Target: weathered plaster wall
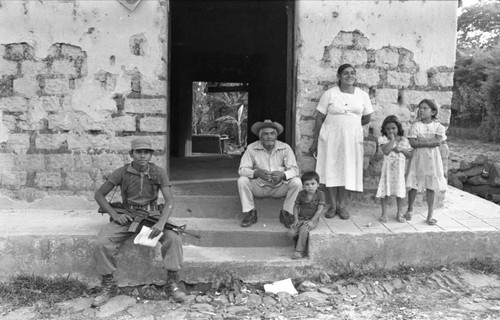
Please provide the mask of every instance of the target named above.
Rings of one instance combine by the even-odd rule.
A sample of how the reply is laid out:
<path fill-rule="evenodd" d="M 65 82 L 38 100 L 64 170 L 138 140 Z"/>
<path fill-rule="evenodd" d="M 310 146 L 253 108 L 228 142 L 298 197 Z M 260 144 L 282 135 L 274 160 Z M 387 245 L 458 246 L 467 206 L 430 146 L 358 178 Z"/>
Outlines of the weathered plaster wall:
<path fill-rule="evenodd" d="M 457 3 L 453 1 L 327 1 L 299 1 L 296 5 L 297 112 L 296 131 L 296 152 L 302 170 L 314 169 L 314 160 L 308 153 L 312 139 L 316 106 L 322 93 L 336 84 L 336 70 L 342 63 L 351 63 L 357 68 L 358 86 L 370 93 L 374 109 L 371 123 L 365 127 L 364 185 L 366 190 L 376 190 L 383 156 L 377 149 L 376 142 L 383 119 L 390 114 L 398 115 L 406 130 L 415 118 L 415 107 L 424 98 L 434 99 L 440 107 L 439 118 L 444 125 L 449 124 L 455 56 L 456 16 Z"/>
<path fill-rule="evenodd" d="M 76 1 L 1 1 L 0 13 L 0 114 L 0 195 L 22 200 L 32 201 L 48 195 L 79 195 L 90 196 L 103 181 L 103 177 L 122 163 L 127 163 L 130 140 L 139 135 L 153 136 L 156 149 L 160 150 L 156 163 L 164 161 L 166 114 L 166 6 L 164 1 L 142 1 L 132 13 L 116 0 Z"/>

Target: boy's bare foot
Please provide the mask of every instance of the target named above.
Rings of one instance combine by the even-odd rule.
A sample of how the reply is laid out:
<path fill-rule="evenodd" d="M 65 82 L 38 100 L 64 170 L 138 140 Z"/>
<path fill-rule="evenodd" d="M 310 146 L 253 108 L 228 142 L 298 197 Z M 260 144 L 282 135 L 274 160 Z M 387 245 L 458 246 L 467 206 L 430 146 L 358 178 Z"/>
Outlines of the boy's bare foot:
<path fill-rule="evenodd" d="M 407 211 L 403 216 L 406 220 L 410 221 L 412 218 L 413 212 L 411 211 Z"/>
<path fill-rule="evenodd" d="M 379 219 L 379 221 L 383 223 L 387 223 L 388 221 L 387 217 L 384 215 L 382 215 Z"/>
<path fill-rule="evenodd" d="M 396 217 L 396 220 L 401 223 L 407 222 L 406 221 L 406 220 L 399 212 Z"/>

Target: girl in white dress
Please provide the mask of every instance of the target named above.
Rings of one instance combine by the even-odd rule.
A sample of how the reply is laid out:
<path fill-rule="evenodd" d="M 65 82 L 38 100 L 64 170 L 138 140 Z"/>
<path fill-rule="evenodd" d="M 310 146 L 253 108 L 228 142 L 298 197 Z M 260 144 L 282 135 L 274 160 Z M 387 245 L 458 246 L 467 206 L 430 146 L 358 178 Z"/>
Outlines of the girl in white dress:
<path fill-rule="evenodd" d="M 384 155 L 380 179 L 376 197 L 381 199 L 382 214 L 379 220 L 385 224 L 388 220 L 386 215 L 387 207 L 387 201 L 390 196 L 396 196 L 397 208 L 397 221 L 402 222 L 406 221 L 403 217 L 402 213 L 403 199 L 406 195 L 405 175 L 406 163 L 406 158 L 411 157 L 411 147 L 408 140 L 404 135 L 404 131 L 401 124 L 396 116 L 392 115 L 385 118 L 382 125 L 381 131 L 382 135 L 378 139 L 378 143 Z"/>
<path fill-rule="evenodd" d="M 433 209 L 435 192 L 445 190 L 447 183 L 444 175 L 442 159 L 440 154 L 439 147 L 442 143 L 445 133 L 445 129 L 436 119 L 438 109 L 435 103 L 429 99 L 424 99 L 419 103 L 418 110 L 419 121 L 415 122 L 411 127 L 408 134 L 408 139 L 412 148 L 414 149 L 409 168 L 406 183 L 410 189 L 408 195 L 408 210 L 404 217 L 409 221 L 412 216 L 413 207 L 417 192 L 426 190 L 428 212 L 426 222 L 430 225 L 434 225 L 438 222 L 433 217 Z"/>

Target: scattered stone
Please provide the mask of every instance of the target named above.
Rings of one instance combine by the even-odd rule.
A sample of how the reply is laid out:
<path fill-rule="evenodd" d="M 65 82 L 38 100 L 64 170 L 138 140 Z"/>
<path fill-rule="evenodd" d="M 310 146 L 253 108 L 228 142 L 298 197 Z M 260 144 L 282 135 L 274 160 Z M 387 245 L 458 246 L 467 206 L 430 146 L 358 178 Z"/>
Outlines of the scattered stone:
<path fill-rule="evenodd" d="M 3 320 L 17 320 L 21 319 L 25 320 L 30 319 L 36 319 L 37 317 L 32 307 L 23 307 L 18 309 L 17 309 L 10 312 L 6 315 L 1 318 Z"/>
<path fill-rule="evenodd" d="M 298 288 L 299 291 L 316 291 L 318 286 L 314 283 L 310 281 L 306 280 L 301 283 Z"/>
<path fill-rule="evenodd" d="M 90 307 L 93 299 L 91 298 L 85 298 L 81 297 L 83 298 L 78 298 L 71 300 L 58 303 L 56 305 L 62 309 L 66 310 L 70 310 L 74 312 L 79 312 Z"/>
<path fill-rule="evenodd" d="M 104 305 L 98 308 L 96 316 L 100 318 L 108 317 L 119 312 L 123 311 L 136 304 L 136 299 L 128 296 L 123 295 L 119 295 L 112 298 Z"/>
<path fill-rule="evenodd" d="M 248 296 L 247 305 L 250 307 L 257 306 L 261 304 L 262 304 L 262 299 L 260 295 L 256 294 L 251 294 L 251 292 Z"/>
<path fill-rule="evenodd" d="M 288 293 L 284 292 L 280 292 L 278 293 L 277 294 L 278 300 L 283 306 L 287 306 L 293 302 L 293 297 Z"/>
<path fill-rule="evenodd" d="M 358 297 L 362 295 L 362 292 L 358 289 L 357 285 L 347 285 L 346 289 L 349 296 L 349 297 L 354 298 Z"/>
<path fill-rule="evenodd" d="M 343 296 L 348 296 L 348 293 L 345 287 L 341 285 L 337 285 L 336 287 L 339 293 Z"/>
<path fill-rule="evenodd" d="M 334 291 L 329 288 L 325 287 L 321 287 L 317 290 L 321 293 L 328 295 L 334 295 L 335 293 Z"/>
<path fill-rule="evenodd" d="M 205 295 L 199 295 L 195 297 L 195 302 L 198 303 L 210 303 L 212 300 L 209 296 Z"/>
<path fill-rule="evenodd" d="M 331 282 L 331 279 L 329 275 L 325 272 L 321 272 L 319 276 L 319 282 L 323 284 L 326 284 Z"/>
<path fill-rule="evenodd" d="M 223 295 L 219 295 L 221 296 L 214 297 L 212 300 L 211 304 L 216 305 L 224 305 L 229 303 L 227 296 Z"/>
<path fill-rule="evenodd" d="M 97 310 L 94 308 L 88 308 L 84 310 L 82 314 L 88 319 L 92 319 L 96 317 Z"/>
<path fill-rule="evenodd" d="M 319 292 L 302 292 L 304 293 L 300 293 L 297 297 L 297 301 L 308 301 L 313 302 L 316 304 L 324 304 L 328 303 L 328 299 L 327 301 L 328 296 Z"/>
<path fill-rule="evenodd" d="M 394 289 L 392 285 L 389 283 L 385 281 L 383 283 L 382 281 L 382 286 L 389 295 L 391 295 Z"/>
<path fill-rule="evenodd" d="M 403 288 L 404 285 L 401 279 L 397 278 L 392 281 L 392 285 L 393 285 L 395 289 L 399 289 Z"/>
<path fill-rule="evenodd" d="M 196 303 L 192 305 L 191 304 L 190 309 L 195 310 L 201 312 L 212 312 L 215 310 L 213 306 L 207 303 Z"/>
<path fill-rule="evenodd" d="M 244 306 L 231 306 L 226 309 L 229 314 L 233 314 L 237 315 L 246 314 L 250 312 L 250 310 L 248 307 Z"/>
<path fill-rule="evenodd" d="M 145 317 L 154 313 L 156 306 L 150 303 L 146 304 L 142 303 L 138 303 L 133 306 L 126 311 L 135 318 Z"/>
<path fill-rule="evenodd" d="M 237 294 L 235 298 L 235 304 L 239 305 L 246 304 L 247 304 L 248 300 L 248 296 L 245 294 Z"/>
<path fill-rule="evenodd" d="M 373 284 L 372 287 L 372 288 L 374 292 L 376 296 L 377 294 L 377 297 L 382 298 L 384 297 L 384 293 L 383 292 L 378 286 L 378 285 Z"/>
<path fill-rule="evenodd" d="M 264 304 L 266 306 L 273 306 L 277 304 L 278 302 L 272 297 L 267 295 L 262 298 L 263 305 Z"/>
<path fill-rule="evenodd" d="M 368 294 L 367 290 L 363 284 L 362 283 L 358 283 L 357 285 L 358 289 L 363 295 L 367 295 Z"/>
<path fill-rule="evenodd" d="M 480 165 L 488 163 L 491 161 L 487 156 L 483 155 L 479 155 L 474 159 L 473 163 L 477 165 Z"/>

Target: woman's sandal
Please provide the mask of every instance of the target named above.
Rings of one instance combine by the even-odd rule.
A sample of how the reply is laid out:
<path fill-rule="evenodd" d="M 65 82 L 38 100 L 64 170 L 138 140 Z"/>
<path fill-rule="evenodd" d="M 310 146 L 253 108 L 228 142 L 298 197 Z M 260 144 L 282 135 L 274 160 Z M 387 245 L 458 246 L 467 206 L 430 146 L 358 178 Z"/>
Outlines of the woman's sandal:
<path fill-rule="evenodd" d="M 427 219 L 426 222 L 428 225 L 435 225 L 437 224 L 437 220 L 433 218 L 429 219 Z"/>
<path fill-rule="evenodd" d="M 403 216 L 406 220 L 410 221 L 412 218 L 412 211 L 407 211 Z"/>
<path fill-rule="evenodd" d="M 401 223 L 407 222 L 406 221 L 406 220 L 403 216 L 399 215 L 397 215 L 396 220 Z"/>

